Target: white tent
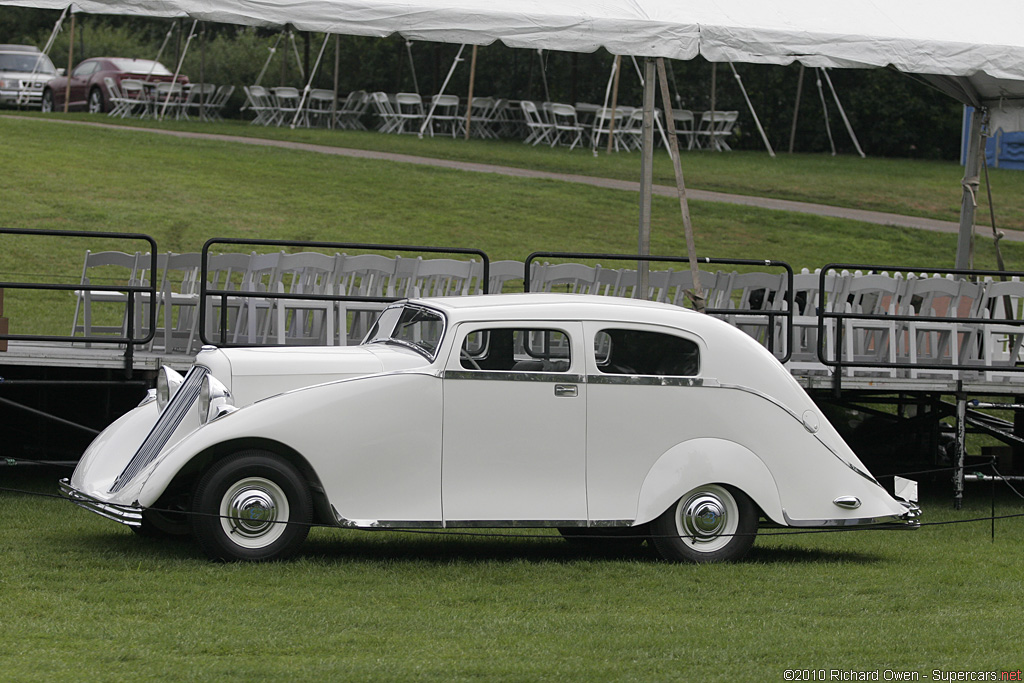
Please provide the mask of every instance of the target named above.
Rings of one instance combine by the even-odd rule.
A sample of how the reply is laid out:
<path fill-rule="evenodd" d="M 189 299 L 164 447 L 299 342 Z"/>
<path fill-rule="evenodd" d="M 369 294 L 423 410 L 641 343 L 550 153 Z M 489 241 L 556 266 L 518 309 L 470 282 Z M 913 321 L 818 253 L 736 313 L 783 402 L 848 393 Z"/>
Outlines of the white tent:
<path fill-rule="evenodd" d="M 617 55 L 690 59 L 700 55 L 711 61 L 839 67 L 889 67 L 923 76 L 963 102 L 982 108 L 1003 100 L 1024 100 L 1024 17 L 1019 0 L 990 0 L 975 8 L 957 0 L 846 0 L 837 3 L 812 0 L 512 0 L 503 3 L 492 0 L 76 0 L 74 8 L 89 13 L 174 17 L 185 15 L 198 20 L 261 26 L 291 25 L 299 30 L 382 37 L 397 33 L 410 40 L 482 45 L 500 41 L 511 47 L 582 52 L 604 48 Z M 965 176 L 964 209 L 956 265 L 965 266 L 974 211 L 970 184 L 979 169 L 968 164 Z M 67 0 L 0 0 L 1 4 L 64 10 Z M 980 145 L 980 116 L 975 141 Z"/>

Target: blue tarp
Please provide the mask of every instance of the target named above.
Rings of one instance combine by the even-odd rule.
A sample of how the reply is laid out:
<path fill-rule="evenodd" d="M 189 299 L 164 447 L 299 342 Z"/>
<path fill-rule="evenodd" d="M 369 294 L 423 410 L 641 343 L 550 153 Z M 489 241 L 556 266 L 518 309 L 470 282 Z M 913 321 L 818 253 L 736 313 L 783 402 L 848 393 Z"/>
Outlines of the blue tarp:
<path fill-rule="evenodd" d="M 1024 131 L 1004 132 L 1000 127 L 986 142 L 986 162 L 989 167 L 1020 170 L 1024 170 Z"/>

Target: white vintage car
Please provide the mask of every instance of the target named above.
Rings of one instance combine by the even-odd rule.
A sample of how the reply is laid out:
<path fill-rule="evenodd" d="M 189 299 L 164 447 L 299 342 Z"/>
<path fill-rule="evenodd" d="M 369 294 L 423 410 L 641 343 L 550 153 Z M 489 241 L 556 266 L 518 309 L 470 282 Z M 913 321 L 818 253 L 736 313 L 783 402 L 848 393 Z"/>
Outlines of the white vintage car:
<path fill-rule="evenodd" d="M 111 425 L 92 443 L 62 490 L 81 506 L 150 534 L 192 533 L 209 557 L 219 560 L 265 560 L 294 554 L 313 525 L 363 528 L 557 527 L 567 536 L 645 536 L 669 560 L 719 561 L 741 558 L 752 545 L 759 526 L 824 527 L 885 524 L 916 528 L 919 509 L 911 502 L 898 502 L 876 481 L 785 368 L 751 337 L 714 318 L 669 305 L 615 298 L 552 294 L 511 294 L 399 301 L 385 309 L 359 347 L 204 348 L 185 378 L 165 367 L 150 398 Z"/>

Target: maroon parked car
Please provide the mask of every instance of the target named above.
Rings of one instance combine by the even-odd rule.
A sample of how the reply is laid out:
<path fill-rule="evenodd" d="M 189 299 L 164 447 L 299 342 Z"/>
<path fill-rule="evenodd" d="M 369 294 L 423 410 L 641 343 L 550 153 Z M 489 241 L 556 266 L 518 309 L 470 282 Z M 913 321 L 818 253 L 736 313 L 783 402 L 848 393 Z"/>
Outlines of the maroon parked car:
<path fill-rule="evenodd" d="M 50 80 L 44 88 L 42 96 L 42 112 L 63 111 L 65 98 L 70 82 L 69 110 L 86 110 L 92 113 L 102 113 L 111 110 L 111 101 L 105 78 L 110 77 L 119 88 L 122 79 L 136 79 L 149 82 L 168 81 L 173 80 L 173 73 L 160 63 L 152 60 L 111 57 L 98 57 L 84 60 L 75 67 L 69 76 L 59 76 Z M 183 85 L 188 83 L 188 77 L 179 74 L 177 81 Z"/>

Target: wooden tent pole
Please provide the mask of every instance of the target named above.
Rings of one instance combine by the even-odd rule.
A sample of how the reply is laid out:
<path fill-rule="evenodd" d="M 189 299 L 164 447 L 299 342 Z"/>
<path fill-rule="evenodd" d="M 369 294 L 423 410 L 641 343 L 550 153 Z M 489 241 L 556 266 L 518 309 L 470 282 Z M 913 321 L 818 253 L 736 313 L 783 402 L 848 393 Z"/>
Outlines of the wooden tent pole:
<path fill-rule="evenodd" d="M 69 107 L 71 75 L 73 63 L 74 43 L 76 20 L 76 14 L 72 11 L 71 20 L 71 27 L 68 57 L 67 78 L 66 83 L 64 105 L 64 113 L 68 113 Z"/>
<path fill-rule="evenodd" d="M 466 112 L 465 139 L 469 141 L 471 130 L 471 115 L 474 93 L 475 75 L 478 47 L 477 45 L 473 45 L 472 49 L 469 84 L 468 91 Z"/>
<path fill-rule="evenodd" d="M 615 114 L 617 106 L 617 100 L 619 88 L 619 80 L 621 68 L 621 56 L 616 54 L 615 61 L 615 67 L 611 108 L 611 115 L 609 123 L 609 129 L 607 145 L 607 153 L 612 152 L 613 143 L 615 132 Z"/>
<path fill-rule="evenodd" d="M 688 203 L 678 144 L 671 100 L 670 96 L 664 59 L 658 57 L 657 66 L 661 92 L 665 114 L 671 156 L 673 163 L 684 228 L 688 256 L 693 282 L 693 290 L 691 297 L 698 312 L 705 313 L 705 296 L 700 281 L 700 271 L 698 266 L 693 228 Z"/>

